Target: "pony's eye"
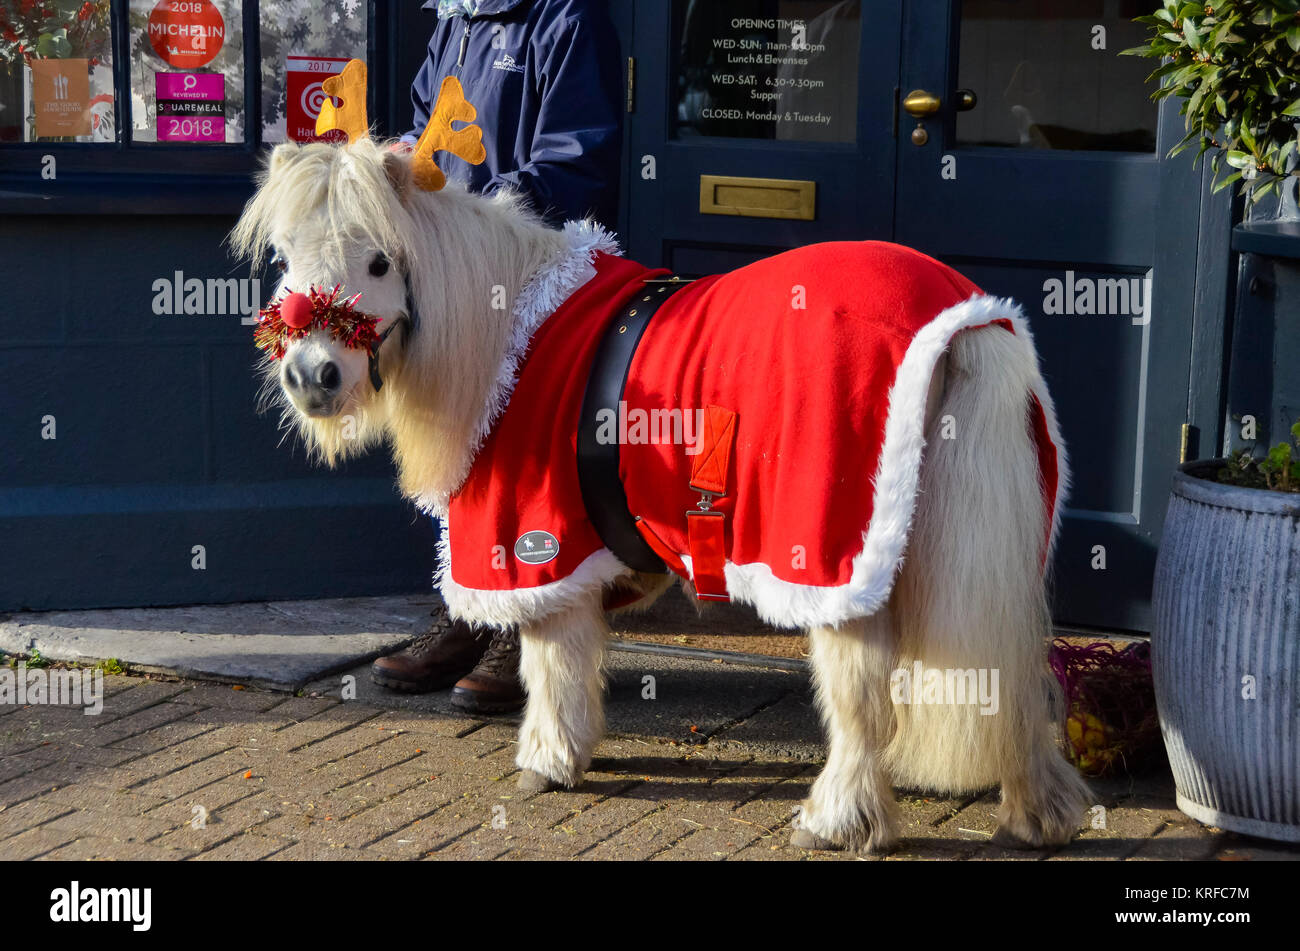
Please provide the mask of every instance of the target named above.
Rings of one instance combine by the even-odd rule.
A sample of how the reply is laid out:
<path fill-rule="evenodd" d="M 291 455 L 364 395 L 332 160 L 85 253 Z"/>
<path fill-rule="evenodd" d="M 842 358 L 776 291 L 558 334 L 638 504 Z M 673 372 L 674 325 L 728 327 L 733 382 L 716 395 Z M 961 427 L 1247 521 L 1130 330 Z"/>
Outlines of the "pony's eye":
<path fill-rule="evenodd" d="M 270 264 L 277 269 L 278 272 L 282 274 L 286 272 L 288 264 L 287 260 L 277 252 L 276 252 L 271 259 Z"/>
<path fill-rule="evenodd" d="M 384 254 L 378 253 L 369 265 L 369 273 L 373 276 L 378 278 L 386 275 L 390 268 L 390 262 Z"/>

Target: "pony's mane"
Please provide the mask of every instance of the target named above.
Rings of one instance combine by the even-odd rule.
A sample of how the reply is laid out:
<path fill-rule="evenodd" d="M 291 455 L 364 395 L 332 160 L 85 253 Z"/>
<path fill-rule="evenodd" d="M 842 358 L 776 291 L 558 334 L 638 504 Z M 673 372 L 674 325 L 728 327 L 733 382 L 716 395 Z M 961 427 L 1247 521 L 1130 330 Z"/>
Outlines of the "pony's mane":
<path fill-rule="evenodd" d="M 281 145 L 271 152 L 257 178 L 257 190 L 229 238 L 233 252 L 257 262 L 264 258 L 278 231 L 288 223 L 302 220 L 324 210 L 329 234 L 335 237 L 320 249 L 327 264 L 342 267 L 346 237 L 363 237 L 390 256 L 402 249 L 402 233 L 411 233 L 409 216 L 390 176 L 400 170 L 396 157 L 387 157 L 386 145 L 367 139 L 345 148 L 323 143 Z"/>
<path fill-rule="evenodd" d="M 330 270 L 345 271 L 347 250 L 359 241 L 384 252 L 406 274 L 421 317 L 417 331 L 400 348 L 386 345 L 380 353 L 384 387 L 378 395 L 369 391 L 340 417 L 316 419 L 297 414 L 278 386 L 278 365 L 265 361 L 263 397 L 283 408 L 282 425 L 298 430 L 314 460 L 333 465 L 386 441 L 391 442 L 403 493 L 432 509 L 464 480 L 478 445 L 476 429 L 493 398 L 494 385 L 513 340 L 512 308 L 527 280 L 569 246 L 563 233 L 546 227 L 521 198 L 505 190 L 485 199 L 452 182 L 439 192 L 423 192 L 412 183 L 408 154 L 390 151 L 387 142 L 365 139 L 346 147 L 322 143 L 278 146 L 259 175 L 257 191 L 228 240 L 238 255 L 260 261 L 279 236 L 293 233 L 294 224 L 316 218 L 324 224 L 322 247 L 311 249 Z"/>

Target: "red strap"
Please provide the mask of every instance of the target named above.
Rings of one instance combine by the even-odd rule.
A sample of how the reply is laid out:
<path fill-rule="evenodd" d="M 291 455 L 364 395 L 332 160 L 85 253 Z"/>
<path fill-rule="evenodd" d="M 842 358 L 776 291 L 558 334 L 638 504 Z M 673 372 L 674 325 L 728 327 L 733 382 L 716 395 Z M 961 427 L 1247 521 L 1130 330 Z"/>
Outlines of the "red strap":
<path fill-rule="evenodd" d="M 715 511 L 691 511 L 687 513 L 689 547 L 692 560 L 693 576 L 697 597 L 703 600 L 729 601 L 724 573 L 725 557 L 725 521 L 723 513 Z"/>
<path fill-rule="evenodd" d="M 649 526 L 643 518 L 637 517 L 635 521 L 636 528 L 648 545 L 667 565 L 670 569 L 683 578 L 689 577 L 684 564 L 676 552 L 663 542 Z"/>
<path fill-rule="evenodd" d="M 727 495 L 727 478 L 732 445 L 734 440 L 736 416 L 735 412 L 710 404 L 706 409 L 703 420 L 703 431 L 700 435 L 700 451 L 693 461 L 690 486 L 698 491 L 707 492 L 715 496 Z"/>
<path fill-rule="evenodd" d="M 688 511 L 688 545 L 692 561 L 693 577 L 697 597 L 703 600 L 729 601 L 724 572 L 726 556 L 724 513 L 712 510 Z M 736 413 L 714 405 L 707 405 L 704 415 L 698 453 L 693 461 L 690 485 L 693 489 L 716 497 L 726 495 L 730 455 L 735 435 Z"/>

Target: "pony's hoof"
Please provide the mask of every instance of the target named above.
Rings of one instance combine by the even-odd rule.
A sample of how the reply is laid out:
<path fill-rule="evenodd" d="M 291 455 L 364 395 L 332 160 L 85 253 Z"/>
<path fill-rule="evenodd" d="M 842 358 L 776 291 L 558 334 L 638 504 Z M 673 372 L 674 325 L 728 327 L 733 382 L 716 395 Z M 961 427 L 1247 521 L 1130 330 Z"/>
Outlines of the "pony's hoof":
<path fill-rule="evenodd" d="M 520 792 L 529 795 L 542 793 L 562 788 L 561 784 L 533 770 L 524 769 L 519 775 L 517 786 Z"/>
<path fill-rule="evenodd" d="M 790 847 L 806 850 L 817 851 L 841 851 L 840 846 L 806 829 L 797 829 L 792 832 L 789 842 Z"/>
<path fill-rule="evenodd" d="M 1006 827 L 999 827 L 993 835 L 991 840 L 992 844 L 1005 849 L 1023 851 L 1039 848 L 1040 847 L 1011 832 Z"/>

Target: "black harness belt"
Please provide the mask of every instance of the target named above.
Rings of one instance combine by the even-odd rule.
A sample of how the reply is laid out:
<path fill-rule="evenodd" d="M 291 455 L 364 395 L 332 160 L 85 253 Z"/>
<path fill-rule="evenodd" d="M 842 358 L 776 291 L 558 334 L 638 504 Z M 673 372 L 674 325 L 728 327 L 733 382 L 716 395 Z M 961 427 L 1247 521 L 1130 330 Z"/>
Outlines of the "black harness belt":
<path fill-rule="evenodd" d="M 668 573 L 668 566 L 650 547 L 637 529 L 619 474 L 620 448 L 618 439 L 604 443 L 597 438 L 600 410 L 609 410 L 618 418 L 619 405 L 623 397 L 631 362 L 650 320 L 664 301 L 690 282 L 677 277 L 647 280 L 645 292 L 637 295 L 609 325 L 598 348 L 586 387 L 577 436 L 577 464 L 580 489 L 587 514 L 601 540 L 619 560 L 634 570 L 655 573 Z"/>

